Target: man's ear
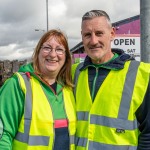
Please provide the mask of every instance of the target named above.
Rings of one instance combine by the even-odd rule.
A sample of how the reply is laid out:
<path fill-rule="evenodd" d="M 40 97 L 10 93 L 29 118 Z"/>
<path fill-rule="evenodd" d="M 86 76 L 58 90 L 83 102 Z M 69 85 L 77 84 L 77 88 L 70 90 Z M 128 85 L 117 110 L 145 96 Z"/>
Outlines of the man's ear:
<path fill-rule="evenodd" d="M 116 33 L 115 35 L 116 30 L 113 26 L 111 29 L 111 41 L 113 41 L 115 37 Z"/>

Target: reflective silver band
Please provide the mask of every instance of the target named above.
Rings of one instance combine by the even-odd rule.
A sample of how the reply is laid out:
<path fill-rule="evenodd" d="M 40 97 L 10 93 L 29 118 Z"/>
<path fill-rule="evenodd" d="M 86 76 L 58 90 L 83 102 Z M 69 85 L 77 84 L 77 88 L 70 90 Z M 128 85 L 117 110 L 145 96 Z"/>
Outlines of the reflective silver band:
<path fill-rule="evenodd" d="M 26 87 L 25 103 L 24 110 L 24 132 L 25 134 L 29 134 L 31 122 L 32 114 L 32 95 L 31 91 L 32 91 L 31 87 L 30 80 L 27 76 L 26 74 L 21 74 L 24 80 Z"/>
<path fill-rule="evenodd" d="M 121 119 L 117 118 L 113 118 L 102 116 L 95 115 L 91 115 L 90 122 L 92 124 L 94 124 L 108 127 L 113 128 L 115 128 L 127 130 L 134 130 L 138 128 L 137 124 L 137 120 L 132 121 L 128 120 Z"/>
<path fill-rule="evenodd" d="M 124 85 L 122 97 L 120 106 L 119 111 L 118 118 L 123 119 L 128 119 L 128 114 L 130 109 L 130 105 L 132 97 L 134 87 L 135 83 L 136 75 L 137 75 L 138 67 L 140 64 L 140 62 L 135 61 L 131 61 L 126 77 L 125 83 Z"/>
<path fill-rule="evenodd" d="M 75 144 L 75 137 L 76 136 L 72 135 L 70 137 L 70 144 Z"/>
<path fill-rule="evenodd" d="M 77 120 L 80 121 L 78 120 L 83 121 L 88 121 L 89 113 L 90 112 L 81 111 L 79 112 L 78 110 L 77 115 Z"/>
<path fill-rule="evenodd" d="M 31 146 L 35 146 L 40 145 L 48 146 L 49 144 L 49 137 L 47 136 L 30 136 L 32 135 L 28 136 L 30 135 L 24 133 L 18 132 L 15 139 L 21 142 L 26 143 Z"/>
<path fill-rule="evenodd" d="M 104 149 L 111 150 L 137 150 L 137 146 L 125 145 L 114 145 L 102 143 L 90 141 L 89 142 L 88 150 L 106 150 Z M 76 137 L 76 140 L 77 146 L 86 147 L 87 143 L 87 138 L 81 138 L 77 137 L 79 138 Z"/>
<path fill-rule="evenodd" d="M 76 137 L 75 140 L 75 144 L 78 146 L 86 147 L 87 143 L 87 138 L 82 138 Z"/>
<path fill-rule="evenodd" d="M 89 145 L 88 150 L 137 150 L 137 146 L 125 145 L 115 145 L 107 144 L 96 142 L 89 141 Z"/>
<path fill-rule="evenodd" d="M 94 124 L 108 127 L 113 128 L 115 128 L 127 130 L 134 130 L 138 128 L 137 122 L 136 118 L 134 121 L 127 120 L 116 118 L 112 118 L 104 116 L 95 115 L 91 115 L 90 118 L 90 124 Z M 78 121 L 88 121 L 88 112 L 77 112 L 77 115 Z"/>

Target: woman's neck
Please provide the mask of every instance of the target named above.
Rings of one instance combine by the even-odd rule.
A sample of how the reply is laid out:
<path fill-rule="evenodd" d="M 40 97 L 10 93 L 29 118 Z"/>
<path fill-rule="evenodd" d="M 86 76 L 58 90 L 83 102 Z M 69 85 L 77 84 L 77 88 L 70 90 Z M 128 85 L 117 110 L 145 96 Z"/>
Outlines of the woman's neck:
<path fill-rule="evenodd" d="M 50 85 L 56 82 L 56 78 L 57 76 L 52 74 L 50 75 L 46 75 L 44 74 L 40 77 Z"/>
<path fill-rule="evenodd" d="M 56 82 L 56 78 L 49 78 L 43 77 L 44 80 L 50 85 L 51 85 Z"/>

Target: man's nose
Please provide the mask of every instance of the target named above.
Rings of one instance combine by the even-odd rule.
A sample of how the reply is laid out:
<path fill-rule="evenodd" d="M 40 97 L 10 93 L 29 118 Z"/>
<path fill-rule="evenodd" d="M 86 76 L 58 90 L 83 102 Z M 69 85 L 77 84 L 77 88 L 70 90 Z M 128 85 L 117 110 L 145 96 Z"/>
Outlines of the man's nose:
<path fill-rule="evenodd" d="M 97 36 L 94 34 L 92 34 L 91 39 L 91 41 L 90 41 L 92 45 L 93 45 L 97 44 L 98 40 Z"/>

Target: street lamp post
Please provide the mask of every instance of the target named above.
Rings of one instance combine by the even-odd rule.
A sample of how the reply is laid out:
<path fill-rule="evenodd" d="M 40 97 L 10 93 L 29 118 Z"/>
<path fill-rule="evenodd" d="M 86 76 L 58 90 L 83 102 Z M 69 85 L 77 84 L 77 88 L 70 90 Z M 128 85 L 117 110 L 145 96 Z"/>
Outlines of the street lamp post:
<path fill-rule="evenodd" d="M 48 0 L 46 0 L 46 13 L 47 25 L 47 32 L 48 30 Z"/>

